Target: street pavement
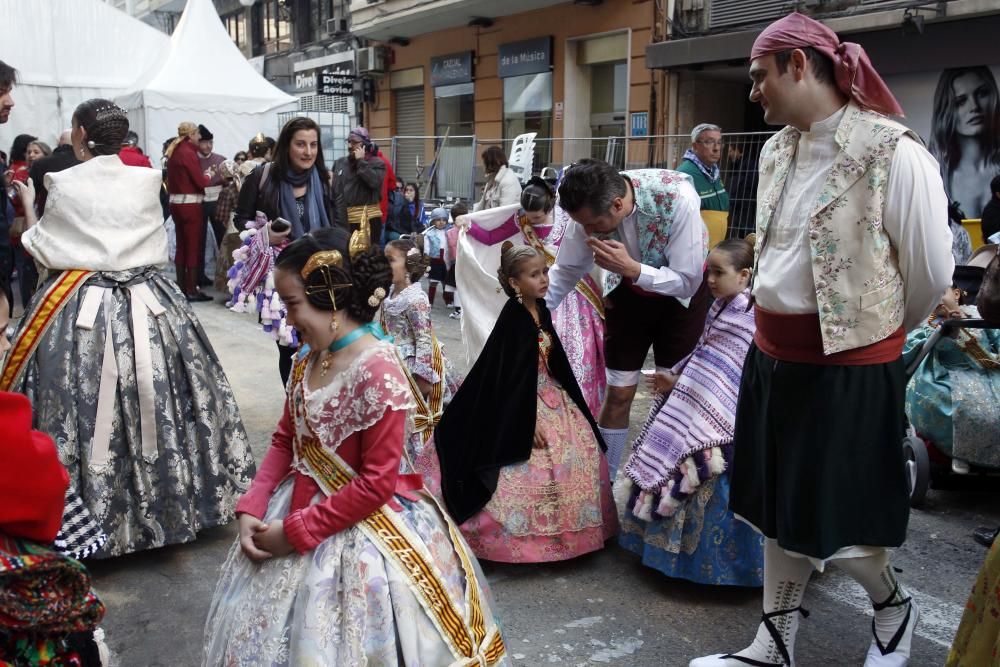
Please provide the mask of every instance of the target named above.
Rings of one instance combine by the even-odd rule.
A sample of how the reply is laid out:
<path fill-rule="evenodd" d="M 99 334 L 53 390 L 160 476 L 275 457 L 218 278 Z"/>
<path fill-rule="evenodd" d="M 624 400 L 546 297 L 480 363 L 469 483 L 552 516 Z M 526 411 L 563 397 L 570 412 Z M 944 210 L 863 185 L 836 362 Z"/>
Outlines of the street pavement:
<path fill-rule="evenodd" d="M 751 641 L 760 615 L 760 590 L 708 587 L 666 578 L 611 541 L 603 551 L 563 563 L 540 565 L 484 564 L 509 651 L 517 665 L 613 665 L 642 667 L 686 665 L 690 657 L 741 649 Z M 125 667 L 199 666 L 204 622 L 220 568 L 236 536 L 235 524 L 203 531 L 196 542 L 89 564 L 96 588 L 108 609 L 103 625 L 118 665 Z M 943 665 L 968 594 L 986 550 L 970 538 L 975 525 L 1000 526 L 1000 493 L 966 485 L 947 491 L 931 490 L 925 508 L 912 511 L 908 540 L 894 558 L 902 579 L 920 606 L 922 615 L 911 664 L 915 667 Z M 227 372 L 258 462 L 265 452 L 283 404 L 275 344 L 260 331 L 253 316 L 233 314 L 215 302 L 194 307 Z M 795 654 L 799 665 L 861 665 L 870 640 L 871 607 L 862 590 L 833 566 L 814 578 L 803 605 L 812 613 L 801 625 Z M 458 326 L 439 301 L 433 318 L 447 355 L 460 371 L 468 368 Z M 633 433 L 648 411 L 649 395 L 640 394 L 632 418 Z"/>

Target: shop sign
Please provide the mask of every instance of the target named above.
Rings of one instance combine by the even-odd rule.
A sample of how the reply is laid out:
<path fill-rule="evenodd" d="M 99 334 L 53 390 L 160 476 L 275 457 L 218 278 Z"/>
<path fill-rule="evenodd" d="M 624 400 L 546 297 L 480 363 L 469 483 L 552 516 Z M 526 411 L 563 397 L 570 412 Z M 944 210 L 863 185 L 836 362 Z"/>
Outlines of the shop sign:
<path fill-rule="evenodd" d="M 552 65 L 552 36 L 547 36 L 539 38 L 501 45 L 498 50 L 498 74 L 500 78 L 504 78 L 551 71 Z"/>
<path fill-rule="evenodd" d="M 353 97 L 354 91 L 355 75 L 353 71 L 353 63 L 345 62 L 322 69 L 319 76 L 318 94 L 339 97 Z"/>
<path fill-rule="evenodd" d="M 633 112 L 630 116 L 630 136 L 635 137 L 644 137 L 648 136 L 648 112 Z"/>
<path fill-rule="evenodd" d="M 464 52 L 431 58 L 430 64 L 431 70 L 430 81 L 431 87 L 468 83 L 473 80 L 473 64 L 472 51 Z"/>
<path fill-rule="evenodd" d="M 308 94 L 327 95 L 341 97 L 352 97 L 354 92 L 354 84 L 355 76 L 353 63 L 349 61 L 345 61 L 337 63 L 296 72 L 294 79 L 294 92 L 298 94 Z"/>
<path fill-rule="evenodd" d="M 554 104 L 554 119 L 558 121 L 559 120 L 563 120 L 564 110 L 564 102 L 559 101 Z"/>

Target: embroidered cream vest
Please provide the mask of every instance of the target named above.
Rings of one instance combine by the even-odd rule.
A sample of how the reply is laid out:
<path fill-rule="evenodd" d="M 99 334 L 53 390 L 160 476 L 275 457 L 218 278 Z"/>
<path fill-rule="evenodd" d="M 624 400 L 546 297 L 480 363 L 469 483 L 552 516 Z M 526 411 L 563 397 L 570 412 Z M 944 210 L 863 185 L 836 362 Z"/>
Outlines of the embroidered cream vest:
<path fill-rule="evenodd" d="M 899 140 L 905 134 L 920 142 L 919 137 L 903 126 L 879 114 L 864 110 L 850 103 L 834 136 L 840 150 L 810 213 L 808 234 L 815 292 L 818 306 L 824 351 L 827 355 L 872 344 L 886 338 L 902 325 L 904 312 L 903 281 L 899 270 L 896 251 L 882 225 L 884 204 L 890 166 Z M 767 142 L 761 154 L 756 225 L 755 272 L 796 151 L 800 132 L 792 127 L 786 127 Z"/>

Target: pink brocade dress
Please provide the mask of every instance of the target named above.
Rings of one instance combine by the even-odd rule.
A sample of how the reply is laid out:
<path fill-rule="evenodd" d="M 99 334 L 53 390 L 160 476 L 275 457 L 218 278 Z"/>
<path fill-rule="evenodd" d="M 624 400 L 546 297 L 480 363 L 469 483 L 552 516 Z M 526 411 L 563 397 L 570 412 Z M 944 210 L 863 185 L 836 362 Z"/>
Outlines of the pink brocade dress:
<path fill-rule="evenodd" d="M 547 441 L 545 448 L 533 449 L 529 461 L 502 468 L 496 491 L 484 509 L 461 525 L 460 529 L 478 558 L 492 561 L 517 563 L 561 561 L 601 549 L 605 541 L 617 534 L 619 525 L 606 463 L 589 423 L 566 392 L 550 374 L 546 365 L 549 336 L 543 332 L 540 336 L 540 348 L 537 393 L 537 421 Z"/>

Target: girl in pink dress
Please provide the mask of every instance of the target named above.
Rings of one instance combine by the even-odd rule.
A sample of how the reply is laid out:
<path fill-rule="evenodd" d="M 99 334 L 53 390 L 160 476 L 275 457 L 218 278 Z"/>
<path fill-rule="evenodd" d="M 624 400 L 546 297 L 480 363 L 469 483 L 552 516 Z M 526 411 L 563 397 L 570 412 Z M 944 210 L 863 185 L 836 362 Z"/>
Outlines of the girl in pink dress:
<path fill-rule="evenodd" d="M 481 354 L 435 430 L 435 442 L 441 468 L 441 491 L 446 504 L 478 558 L 503 562 L 540 562 L 564 560 L 601 549 L 605 541 L 617 533 L 618 523 L 600 436 L 543 301 L 548 285 L 546 257 L 532 247 L 503 244 L 498 275 L 502 289 L 509 297 Z"/>

